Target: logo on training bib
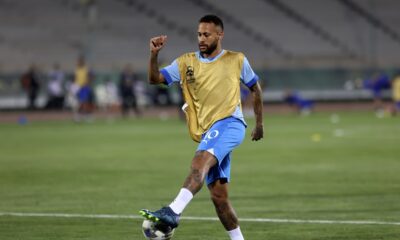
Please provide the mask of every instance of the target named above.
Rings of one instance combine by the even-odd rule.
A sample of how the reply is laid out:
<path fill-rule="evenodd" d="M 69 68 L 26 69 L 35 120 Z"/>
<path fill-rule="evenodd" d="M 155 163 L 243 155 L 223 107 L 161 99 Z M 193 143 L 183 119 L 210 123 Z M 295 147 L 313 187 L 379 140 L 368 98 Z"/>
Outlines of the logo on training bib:
<path fill-rule="evenodd" d="M 186 77 L 186 82 L 189 83 L 194 83 L 195 81 L 194 72 L 194 68 L 191 66 L 187 66 Z"/>
<path fill-rule="evenodd" d="M 207 133 L 202 141 L 203 141 L 207 144 L 209 140 L 211 140 L 215 138 L 219 135 L 219 131 L 217 130 L 213 130 L 208 132 Z"/>

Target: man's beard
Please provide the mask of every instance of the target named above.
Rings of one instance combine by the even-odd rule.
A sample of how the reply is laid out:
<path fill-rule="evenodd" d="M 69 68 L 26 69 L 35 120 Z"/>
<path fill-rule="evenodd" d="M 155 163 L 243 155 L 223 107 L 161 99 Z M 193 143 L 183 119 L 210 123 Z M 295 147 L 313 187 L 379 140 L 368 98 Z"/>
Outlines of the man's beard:
<path fill-rule="evenodd" d="M 199 49 L 201 54 L 204 55 L 204 54 L 209 55 L 214 52 L 217 47 L 218 43 L 216 40 L 215 42 L 214 42 L 208 46 L 207 46 L 205 50 L 201 51 L 203 50 L 200 50 L 200 46 L 199 44 Z"/>

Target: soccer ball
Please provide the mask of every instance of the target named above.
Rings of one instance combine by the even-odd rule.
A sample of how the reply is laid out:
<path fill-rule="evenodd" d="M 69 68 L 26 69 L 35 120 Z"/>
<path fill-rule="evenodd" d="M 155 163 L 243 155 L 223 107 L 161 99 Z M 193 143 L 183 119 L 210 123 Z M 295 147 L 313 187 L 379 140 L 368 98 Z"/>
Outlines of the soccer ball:
<path fill-rule="evenodd" d="M 166 227 L 155 223 L 149 220 L 145 219 L 143 222 L 142 227 L 142 231 L 145 237 L 150 240 L 169 240 L 172 238 L 175 229 L 171 229 L 170 227 Z"/>

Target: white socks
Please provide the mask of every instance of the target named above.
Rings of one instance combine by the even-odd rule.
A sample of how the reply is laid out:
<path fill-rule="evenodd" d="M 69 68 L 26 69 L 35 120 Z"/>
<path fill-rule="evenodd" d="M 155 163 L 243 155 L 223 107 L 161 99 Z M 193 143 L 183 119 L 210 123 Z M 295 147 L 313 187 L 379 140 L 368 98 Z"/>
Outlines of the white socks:
<path fill-rule="evenodd" d="M 175 199 L 169 206 L 176 214 L 181 214 L 183 211 L 185 207 L 186 207 L 193 197 L 193 195 L 188 189 L 184 188 L 182 188 L 179 193 Z"/>
<path fill-rule="evenodd" d="M 228 235 L 229 235 L 231 240 L 244 240 L 244 238 L 241 232 L 240 227 L 237 227 L 237 228 L 230 231 L 227 231 Z"/>

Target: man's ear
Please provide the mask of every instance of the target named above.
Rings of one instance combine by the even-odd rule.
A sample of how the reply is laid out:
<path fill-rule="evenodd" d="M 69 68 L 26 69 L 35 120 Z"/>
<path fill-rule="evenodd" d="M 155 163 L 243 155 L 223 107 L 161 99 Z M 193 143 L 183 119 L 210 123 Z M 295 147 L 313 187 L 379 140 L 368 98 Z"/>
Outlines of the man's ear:
<path fill-rule="evenodd" d="M 222 31 L 218 33 L 219 39 L 222 40 L 224 36 L 224 32 Z"/>

